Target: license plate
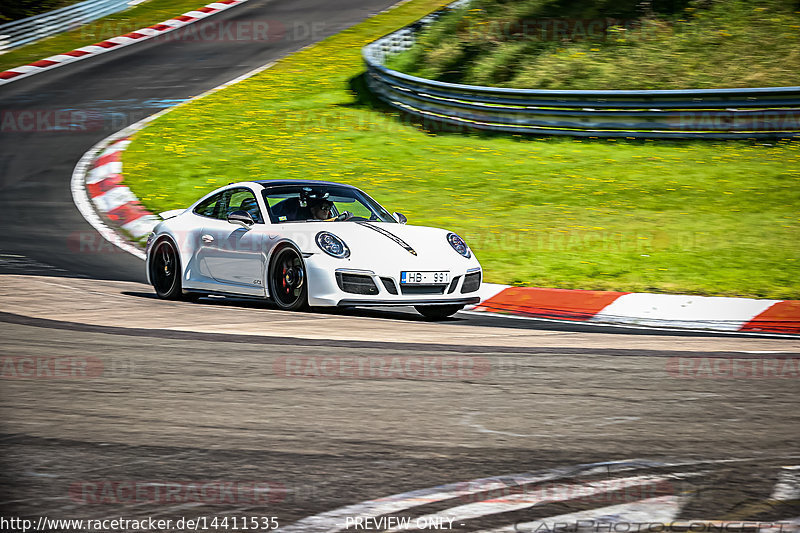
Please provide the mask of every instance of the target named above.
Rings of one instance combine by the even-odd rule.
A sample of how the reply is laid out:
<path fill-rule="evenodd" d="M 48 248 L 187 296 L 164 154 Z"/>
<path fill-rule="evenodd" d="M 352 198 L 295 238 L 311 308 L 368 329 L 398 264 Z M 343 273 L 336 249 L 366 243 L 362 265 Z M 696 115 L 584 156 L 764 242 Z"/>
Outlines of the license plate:
<path fill-rule="evenodd" d="M 421 272 L 403 271 L 401 274 L 401 284 L 445 284 L 450 282 L 450 271 L 435 271 Z"/>

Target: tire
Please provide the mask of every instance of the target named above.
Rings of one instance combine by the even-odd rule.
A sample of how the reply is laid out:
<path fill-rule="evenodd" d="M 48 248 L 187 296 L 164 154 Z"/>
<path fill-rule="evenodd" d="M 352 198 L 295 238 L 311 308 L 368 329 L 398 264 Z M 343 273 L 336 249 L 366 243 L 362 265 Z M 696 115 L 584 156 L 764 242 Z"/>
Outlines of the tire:
<path fill-rule="evenodd" d="M 268 275 L 268 284 L 270 296 L 280 310 L 296 311 L 306 309 L 308 305 L 308 291 L 305 266 L 299 252 L 290 246 L 284 246 L 275 252 L 270 262 L 270 267 Z"/>
<path fill-rule="evenodd" d="M 463 309 L 464 305 L 462 304 L 452 304 L 450 305 L 439 305 L 415 306 L 415 309 L 426 318 L 430 320 L 442 320 L 451 316 Z"/>
<path fill-rule="evenodd" d="M 183 295 L 181 283 L 181 271 L 180 260 L 175 247 L 171 241 L 167 239 L 163 239 L 156 243 L 150 257 L 150 278 L 153 286 L 159 298 L 170 300 L 177 300 L 182 299 Z"/>

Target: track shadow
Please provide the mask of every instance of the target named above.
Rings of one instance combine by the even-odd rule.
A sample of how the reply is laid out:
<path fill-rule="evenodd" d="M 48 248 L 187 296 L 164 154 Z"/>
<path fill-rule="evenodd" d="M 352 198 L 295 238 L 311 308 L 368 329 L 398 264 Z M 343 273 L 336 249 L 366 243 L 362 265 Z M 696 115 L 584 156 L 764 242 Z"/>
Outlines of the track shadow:
<path fill-rule="evenodd" d="M 417 313 L 411 306 L 396 308 L 350 308 L 328 307 L 314 307 L 307 311 L 300 311 L 299 313 L 309 313 L 333 316 L 346 316 L 376 318 L 417 322 L 425 322 L 429 320 Z M 261 310 L 280 310 L 271 301 L 262 299 L 231 296 L 204 296 L 193 302 L 185 302 L 216 307 L 232 307 Z M 152 300 L 158 300 L 157 294 L 135 291 L 122 291 L 123 295 Z M 452 323 L 466 323 L 469 319 L 462 317 L 452 317 L 437 322 Z"/>
<path fill-rule="evenodd" d="M 412 127 L 423 133 L 431 135 L 438 134 L 467 135 L 490 138 L 500 136 L 510 138 L 511 134 L 481 130 L 459 125 L 448 124 L 432 117 L 425 118 L 410 114 L 391 106 L 376 96 L 369 88 L 367 82 L 368 73 L 364 72 L 348 80 L 349 89 L 354 101 L 344 104 L 338 104 L 339 107 L 374 111 L 383 114 L 386 118 L 395 122 L 399 126 L 407 126 Z"/>

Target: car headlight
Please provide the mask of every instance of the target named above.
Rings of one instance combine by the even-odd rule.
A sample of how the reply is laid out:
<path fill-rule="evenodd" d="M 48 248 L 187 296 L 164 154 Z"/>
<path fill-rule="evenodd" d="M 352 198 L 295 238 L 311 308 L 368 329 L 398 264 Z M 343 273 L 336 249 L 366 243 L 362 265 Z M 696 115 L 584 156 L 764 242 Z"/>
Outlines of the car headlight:
<path fill-rule="evenodd" d="M 345 243 L 337 236 L 331 233 L 323 231 L 318 233 L 316 236 L 316 242 L 320 249 L 332 256 L 338 258 L 345 258 L 349 257 L 350 253 L 349 249 Z"/>
<path fill-rule="evenodd" d="M 469 249 L 464 240 L 454 233 L 448 233 L 447 239 L 452 248 L 461 255 L 466 258 L 471 258 L 471 253 Z"/>

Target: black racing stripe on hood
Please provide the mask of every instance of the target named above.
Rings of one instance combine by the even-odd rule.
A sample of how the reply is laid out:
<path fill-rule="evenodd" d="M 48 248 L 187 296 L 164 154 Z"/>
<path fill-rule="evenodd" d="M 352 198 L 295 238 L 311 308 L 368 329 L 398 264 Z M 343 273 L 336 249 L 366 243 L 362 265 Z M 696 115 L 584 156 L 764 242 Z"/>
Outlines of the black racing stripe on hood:
<path fill-rule="evenodd" d="M 371 224 L 367 222 L 357 222 L 360 226 L 366 227 L 380 233 L 395 242 L 406 250 L 413 255 L 417 256 L 417 252 L 409 245 L 399 237 L 386 230 L 385 229 Z"/>

